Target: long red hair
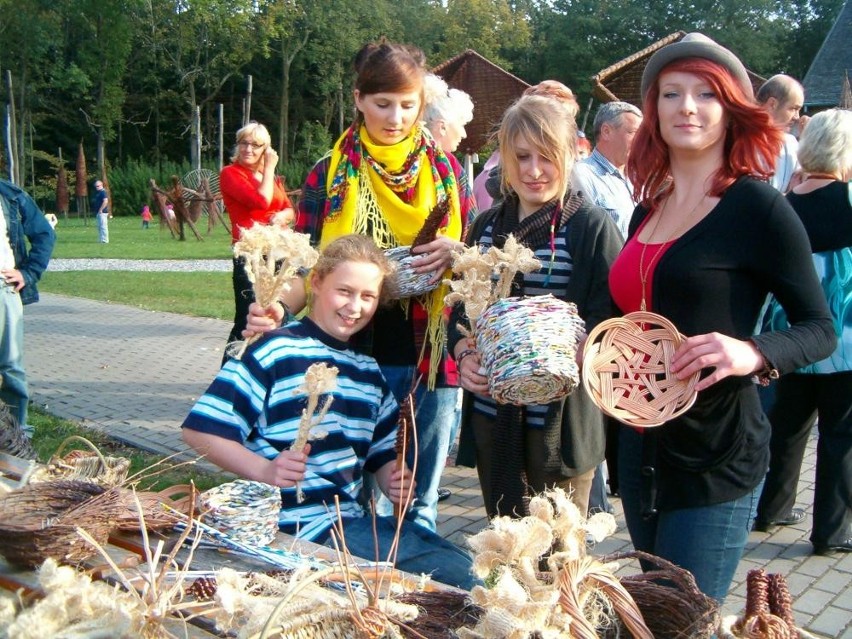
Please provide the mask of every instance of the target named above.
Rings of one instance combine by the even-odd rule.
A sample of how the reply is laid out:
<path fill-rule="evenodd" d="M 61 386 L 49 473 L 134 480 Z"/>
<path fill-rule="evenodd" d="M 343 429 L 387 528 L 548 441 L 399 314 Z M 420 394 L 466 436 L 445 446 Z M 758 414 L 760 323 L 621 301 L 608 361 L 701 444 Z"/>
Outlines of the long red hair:
<path fill-rule="evenodd" d="M 783 140 L 783 132 L 773 122 L 768 112 L 753 101 L 724 66 L 703 58 L 682 58 L 674 61 L 663 68 L 660 73 L 671 71 L 690 73 L 699 77 L 711 86 L 729 119 L 729 123 L 724 145 L 723 163 L 715 175 L 708 194 L 719 197 L 739 178 L 745 175 L 766 179 L 771 175 Z M 669 148 L 660 134 L 658 109 L 659 85 L 655 78 L 644 98 L 643 120 L 632 144 L 627 166 L 627 174 L 634 186 L 636 198 L 647 206 L 671 190 Z"/>

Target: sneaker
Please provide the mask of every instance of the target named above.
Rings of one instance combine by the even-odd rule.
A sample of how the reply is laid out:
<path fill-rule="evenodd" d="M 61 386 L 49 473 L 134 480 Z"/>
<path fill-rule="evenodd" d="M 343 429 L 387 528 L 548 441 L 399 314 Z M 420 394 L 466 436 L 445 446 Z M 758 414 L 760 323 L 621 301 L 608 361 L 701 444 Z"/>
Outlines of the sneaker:
<path fill-rule="evenodd" d="M 450 498 L 452 493 L 449 489 L 441 487 L 437 489 L 438 497 L 438 502 L 442 502 Z"/>

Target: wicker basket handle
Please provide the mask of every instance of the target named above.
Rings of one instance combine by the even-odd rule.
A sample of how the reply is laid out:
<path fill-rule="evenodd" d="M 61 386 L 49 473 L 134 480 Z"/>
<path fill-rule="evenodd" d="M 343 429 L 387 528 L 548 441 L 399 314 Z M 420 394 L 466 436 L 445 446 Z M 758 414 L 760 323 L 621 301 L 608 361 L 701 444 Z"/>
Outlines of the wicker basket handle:
<path fill-rule="evenodd" d="M 632 577 L 645 580 L 650 581 L 661 577 L 677 583 L 682 590 L 692 595 L 700 595 L 701 592 L 692 573 L 661 557 L 643 551 L 633 550 L 608 555 L 601 559 L 605 562 L 636 558 L 654 564 L 662 570 L 650 571 Z"/>
<path fill-rule="evenodd" d="M 193 497 L 197 494 L 197 489 L 193 486 L 189 484 L 177 484 L 159 491 L 157 494 L 163 502 L 184 513 L 188 514 L 193 501 Z"/>
<path fill-rule="evenodd" d="M 106 460 L 101 452 L 96 445 L 87 438 L 77 435 L 70 435 L 62 442 L 54 453 L 53 458 L 60 458 L 67 444 L 72 441 L 77 440 L 87 445 L 91 450 L 99 458 L 103 470 L 106 470 L 107 466 Z"/>

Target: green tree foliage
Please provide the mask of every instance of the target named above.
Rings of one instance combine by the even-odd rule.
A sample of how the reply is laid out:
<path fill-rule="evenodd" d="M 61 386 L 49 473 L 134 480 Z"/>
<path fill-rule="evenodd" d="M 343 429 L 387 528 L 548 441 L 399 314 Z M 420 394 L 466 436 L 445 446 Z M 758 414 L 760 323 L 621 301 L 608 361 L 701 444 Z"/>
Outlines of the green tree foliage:
<path fill-rule="evenodd" d="M 692 0 L 686 4 L 653 0 L 0 0 L 0 67 L 3 71 L 1 101 L 15 104 L 16 141 L 23 155 L 19 164 L 24 182 L 47 194 L 56 172 L 54 156 L 74 157 L 81 141 L 90 163 L 89 175 L 97 175 L 98 142 L 115 172 L 133 166 L 124 176 L 110 175 L 112 187 L 128 198 L 126 205 L 135 209 L 147 186 L 135 187 L 124 183 L 146 174 L 165 177 L 172 162 L 189 166 L 193 115 L 199 108 L 202 122 L 202 159 L 206 166 L 215 165 L 219 155 L 218 104 L 224 104 L 224 155 L 229 157 L 234 134 L 242 123 L 248 74 L 252 76 L 251 117 L 268 125 L 282 157 L 281 168 L 292 188 L 352 119 L 353 54 L 365 43 L 383 36 L 421 46 L 433 66 L 471 47 L 531 83 L 550 78 L 561 80 L 577 92 L 584 108 L 591 93 L 590 76 L 676 30 L 702 31 L 739 54 L 751 70 L 767 76 L 780 71 L 802 78 L 845 0 Z M 14 95 L 9 95 L 4 72 L 11 71 Z"/>

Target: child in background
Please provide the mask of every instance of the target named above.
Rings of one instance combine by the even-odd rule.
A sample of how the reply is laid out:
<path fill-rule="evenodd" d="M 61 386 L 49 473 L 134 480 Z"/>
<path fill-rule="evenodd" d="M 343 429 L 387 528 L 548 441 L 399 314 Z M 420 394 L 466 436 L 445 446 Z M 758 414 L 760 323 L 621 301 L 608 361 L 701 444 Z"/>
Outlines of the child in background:
<path fill-rule="evenodd" d="M 142 208 L 141 214 L 142 222 L 142 229 L 149 229 L 149 224 L 152 220 L 152 216 L 149 205 L 145 204 Z"/>
<path fill-rule="evenodd" d="M 399 407 L 374 358 L 352 351 L 346 342 L 369 323 L 381 301 L 390 297 L 386 277 L 392 268 L 370 237 L 347 234 L 327 245 L 310 275 L 312 301 L 308 316 L 270 332 L 247 350 L 241 360 L 230 359 L 183 423 L 183 439 L 217 465 L 244 478 L 281 487 L 282 502 L 278 526 L 283 532 L 330 546 L 330 531 L 338 516 L 334 501 L 337 496 L 347 544 L 353 555 L 374 559 L 377 547 L 381 558 L 386 557 L 395 533 L 396 518 L 378 516 L 375 526 L 361 505 L 364 470 L 373 472 L 380 488 L 393 503 L 400 503 L 413 487 L 413 475 L 408 468 L 397 469 L 395 445 Z M 470 558 L 460 549 L 418 523 L 405 520 L 401 530 L 397 568 L 414 573 L 432 573 L 436 580 L 468 589 L 473 585 Z M 301 453 L 289 450 L 297 434 L 305 397 L 295 393 L 310 366 L 320 361 L 339 370 L 330 410 L 318 427 L 329 435 L 309 443 Z M 300 483 L 307 498 L 300 504 L 296 500 L 296 483 Z"/>

